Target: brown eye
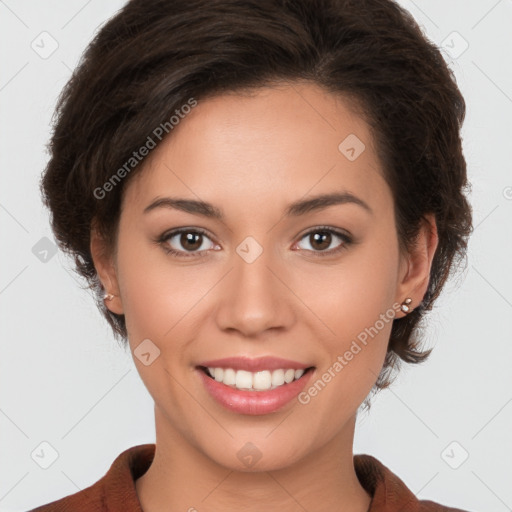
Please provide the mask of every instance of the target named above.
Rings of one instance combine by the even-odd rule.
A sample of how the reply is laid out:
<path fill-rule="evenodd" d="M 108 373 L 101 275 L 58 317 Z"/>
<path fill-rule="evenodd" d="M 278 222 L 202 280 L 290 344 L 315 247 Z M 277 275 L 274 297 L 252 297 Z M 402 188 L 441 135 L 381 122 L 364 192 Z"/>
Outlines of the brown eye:
<path fill-rule="evenodd" d="M 325 255 L 331 255 L 345 249 L 353 240 L 347 235 L 330 228 L 315 228 L 302 236 L 301 240 L 306 240 L 309 244 L 310 247 L 302 248 L 310 252 L 315 253 L 320 256 Z M 338 242 L 335 246 L 337 240 L 341 240 L 341 243 Z"/>
<path fill-rule="evenodd" d="M 202 230 L 189 228 L 191 229 L 181 229 L 172 231 L 164 234 L 160 237 L 159 241 L 163 246 L 167 253 L 169 253 L 179 257 L 200 256 L 206 255 L 207 251 L 213 249 L 215 246 L 209 237 Z M 208 239 L 210 242 L 210 246 L 208 246 Z"/>
<path fill-rule="evenodd" d="M 199 249 L 202 244 L 202 239 L 203 235 L 196 233 L 192 233 L 180 233 L 179 243 L 187 250 L 191 250 L 193 251 Z"/>
<path fill-rule="evenodd" d="M 320 250 L 322 251 L 326 249 L 330 246 L 332 239 L 332 235 L 325 231 L 321 232 L 317 232 L 309 235 L 310 239 L 311 245 L 314 249 Z"/>

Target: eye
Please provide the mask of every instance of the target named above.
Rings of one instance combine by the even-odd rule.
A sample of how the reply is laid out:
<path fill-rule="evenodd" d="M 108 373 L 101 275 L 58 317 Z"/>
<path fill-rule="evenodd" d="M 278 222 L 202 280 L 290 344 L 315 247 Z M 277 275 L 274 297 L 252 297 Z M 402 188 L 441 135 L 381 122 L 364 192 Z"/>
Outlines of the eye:
<path fill-rule="evenodd" d="M 316 256 L 326 256 L 336 254 L 347 248 L 352 242 L 352 238 L 348 235 L 332 228 L 322 226 L 310 230 L 301 237 L 301 240 L 306 239 L 312 249 L 304 249 L 311 252 Z M 329 249 L 336 240 L 337 238 L 343 242 L 333 248 Z"/>
<path fill-rule="evenodd" d="M 181 228 L 163 233 L 156 241 L 161 245 L 167 254 L 171 254 L 176 257 L 203 257 L 208 255 L 208 250 L 219 250 L 220 246 L 216 245 L 211 239 L 205 231 L 199 228 Z M 345 249 L 353 242 L 352 238 L 348 235 L 335 229 L 324 226 L 320 226 L 310 230 L 302 236 L 300 240 L 306 239 L 312 249 L 308 248 L 302 249 L 312 253 L 315 256 L 330 256 L 338 253 Z M 330 248 L 337 239 L 342 241 L 335 248 Z M 204 244 L 208 239 L 211 245 L 208 248 L 208 243 Z"/>
<path fill-rule="evenodd" d="M 215 245 L 211 240 L 204 230 L 197 228 L 181 228 L 164 233 L 158 240 L 167 253 L 177 257 L 191 257 L 198 256 L 202 257 L 207 255 L 207 250 L 217 250 Z M 206 239 L 210 241 L 213 247 L 204 244 Z"/>

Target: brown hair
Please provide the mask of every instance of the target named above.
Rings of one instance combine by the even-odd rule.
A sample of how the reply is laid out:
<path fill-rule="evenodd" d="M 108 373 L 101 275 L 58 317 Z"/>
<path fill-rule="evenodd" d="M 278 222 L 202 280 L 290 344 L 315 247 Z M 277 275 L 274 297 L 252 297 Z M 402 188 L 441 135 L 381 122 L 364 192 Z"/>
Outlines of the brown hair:
<path fill-rule="evenodd" d="M 93 222 L 114 248 L 124 186 L 144 165 L 137 165 L 102 197 L 95 191 L 104 186 L 147 140 L 158 126 L 169 126 L 169 118 L 186 103 L 226 92 L 262 87 L 277 81 L 305 80 L 320 85 L 328 91 L 349 98 L 371 128 L 385 176 L 394 196 L 398 237 L 402 249 L 412 246 L 424 214 L 434 212 L 438 230 L 439 244 L 432 263 L 429 286 L 422 302 L 405 317 L 394 320 L 385 363 L 374 390 L 389 386 L 393 369 L 399 367 L 400 360 L 416 364 L 426 359 L 432 350 L 418 352 L 420 321 L 432 307 L 450 274 L 465 254 L 472 227 L 471 208 L 463 192 L 469 187 L 459 131 L 465 117 L 465 102 L 438 48 L 424 36 L 411 14 L 390 0 L 132 0 L 103 26 L 92 41 L 59 98 L 50 146 L 51 157 L 41 181 L 44 201 L 51 211 L 51 224 L 60 248 L 73 256 L 77 271 L 95 293 L 96 303 L 112 327 L 115 337 L 126 343 L 125 316 L 113 314 L 103 305 L 103 292 L 90 254 L 90 230 Z"/>

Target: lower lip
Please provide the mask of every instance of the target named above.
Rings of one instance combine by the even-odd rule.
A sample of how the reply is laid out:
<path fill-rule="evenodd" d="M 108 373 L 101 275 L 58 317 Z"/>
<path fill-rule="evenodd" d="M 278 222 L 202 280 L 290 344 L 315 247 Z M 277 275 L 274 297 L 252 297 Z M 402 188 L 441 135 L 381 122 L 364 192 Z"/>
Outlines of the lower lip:
<path fill-rule="evenodd" d="M 207 376 L 203 370 L 197 369 L 207 390 L 214 399 L 221 405 L 230 410 L 241 414 L 254 415 L 260 415 L 272 413 L 277 411 L 294 399 L 304 388 L 312 375 L 314 369 L 310 369 L 299 379 L 271 390 L 265 391 L 245 391 L 232 388 Z"/>

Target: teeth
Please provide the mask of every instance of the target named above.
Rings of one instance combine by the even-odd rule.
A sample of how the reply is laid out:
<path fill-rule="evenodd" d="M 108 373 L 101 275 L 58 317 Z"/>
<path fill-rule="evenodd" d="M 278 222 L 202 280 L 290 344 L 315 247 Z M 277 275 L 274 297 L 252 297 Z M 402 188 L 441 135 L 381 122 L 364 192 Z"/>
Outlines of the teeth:
<path fill-rule="evenodd" d="M 304 374 L 305 370 L 301 369 L 280 369 L 271 371 L 267 370 L 256 372 L 250 372 L 243 370 L 236 371 L 230 368 L 218 368 L 208 367 L 208 372 L 212 378 L 227 385 L 237 389 L 255 391 L 261 391 L 274 389 L 285 384 L 288 384 L 300 378 Z"/>
<path fill-rule="evenodd" d="M 235 385 L 236 381 L 236 372 L 232 369 L 229 368 L 224 371 L 223 383 L 227 385 Z"/>
<path fill-rule="evenodd" d="M 269 390 L 271 386 L 271 371 L 261 371 L 256 373 L 252 377 L 252 385 L 253 389 L 258 390 Z"/>
<path fill-rule="evenodd" d="M 284 379 L 286 383 L 290 383 L 294 380 L 295 376 L 295 371 L 292 369 L 287 369 L 284 374 Z"/>
<path fill-rule="evenodd" d="M 285 381 L 284 376 L 284 370 L 277 370 L 273 372 L 272 373 L 271 382 L 272 386 L 278 386 L 283 385 Z"/>
<path fill-rule="evenodd" d="M 248 389 L 252 387 L 253 377 L 251 372 L 243 371 L 244 370 L 240 370 L 236 372 L 236 378 L 235 387 L 242 389 L 246 388 Z"/>

